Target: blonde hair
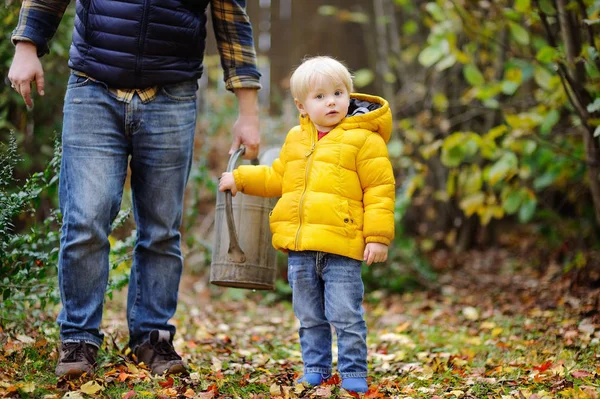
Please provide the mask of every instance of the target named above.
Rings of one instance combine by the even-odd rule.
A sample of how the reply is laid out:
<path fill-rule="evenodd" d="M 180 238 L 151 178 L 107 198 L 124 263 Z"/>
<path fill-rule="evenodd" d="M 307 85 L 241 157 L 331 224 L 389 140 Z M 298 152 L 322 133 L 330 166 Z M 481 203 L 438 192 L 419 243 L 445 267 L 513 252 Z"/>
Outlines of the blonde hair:
<path fill-rule="evenodd" d="M 303 102 L 311 89 L 318 81 L 318 79 L 330 79 L 336 82 L 341 83 L 345 86 L 350 94 L 353 90 L 352 76 L 347 67 L 339 61 L 327 56 L 317 56 L 310 58 L 306 58 L 296 69 L 293 73 L 290 79 L 290 90 L 293 98 Z"/>

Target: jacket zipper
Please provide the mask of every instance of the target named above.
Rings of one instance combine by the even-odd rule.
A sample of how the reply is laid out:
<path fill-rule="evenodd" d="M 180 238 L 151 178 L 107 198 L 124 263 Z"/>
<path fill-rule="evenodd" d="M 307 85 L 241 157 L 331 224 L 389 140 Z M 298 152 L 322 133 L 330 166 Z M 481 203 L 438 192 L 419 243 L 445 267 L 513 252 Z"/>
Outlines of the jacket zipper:
<path fill-rule="evenodd" d="M 142 64 L 141 60 L 143 57 L 143 49 L 145 41 L 145 37 L 147 32 L 147 28 L 148 22 L 147 23 L 148 7 L 149 9 L 148 2 L 151 0 L 143 0 L 143 12 L 141 24 L 140 34 L 138 38 L 138 53 L 136 56 L 136 82 L 141 74 Z M 136 86 L 138 86 L 140 82 L 138 80 Z"/>
<path fill-rule="evenodd" d="M 308 158 L 305 172 L 305 181 L 303 191 L 300 200 L 298 209 L 299 211 L 299 224 L 296 235 L 295 244 L 295 249 L 299 251 L 299 245 L 300 233 L 302 226 L 302 211 L 304 199 L 308 185 L 308 181 L 310 168 L 313 154 L 316 146 L 315 136 L 317 135 L 316 130 L 313 125 L 311 133 L 311 147 L 309 151 L 304 156 Z"/>

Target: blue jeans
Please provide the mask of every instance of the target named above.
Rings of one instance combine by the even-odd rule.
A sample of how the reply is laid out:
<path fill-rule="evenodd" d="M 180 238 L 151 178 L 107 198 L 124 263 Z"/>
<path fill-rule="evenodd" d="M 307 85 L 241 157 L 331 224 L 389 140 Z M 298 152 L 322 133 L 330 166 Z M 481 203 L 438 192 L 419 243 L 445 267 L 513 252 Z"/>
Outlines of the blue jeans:
<path fill-rule="evenodd" d="M 288 258 L 288 278 L 292 288 L 293 308 L 296 316 L 300 322 L 299 334 L 305 373 L 319 373 L 325 375 L 332 374 L 332 335 L 331 326 L 335 327 L 338 342 L 338 371 L 342 379 L 349 378 L 363 378 L 367 376 L 367 348 L 366 341 L 367 329 L 362 305 L 364 288 L 361 277 L 361 261 L 328 253 L 310 251 L 294 252 L 290 251 Z"/>
<path fill-rule="evenodd" d="M 132 348 L 146 340 L 151 330 L 160 329 L 175 333 L 175 327 L 167 322 L 175 313 L 183 261 L 180 246 L 180 231 L 184 192 L 191 165 L 196 118 L 196 81 L 190 81 L 163 87 L 154 99 L 144 103 L 137 94 L 128 102 L 120 101 L 101 83 L 71 74 L 65 94 L 59 196 L 63 219 L 58 272 L 62 309 L 57 319 L 62 342 L 83 341 L 100 346 L 103 340 L 100 326 L 109 273 L 109 232 L 120 207 L 128 166 L 131 170 L 131 188 L 137 234 L 133 257 L 127 302 L 127 318 Z"/>

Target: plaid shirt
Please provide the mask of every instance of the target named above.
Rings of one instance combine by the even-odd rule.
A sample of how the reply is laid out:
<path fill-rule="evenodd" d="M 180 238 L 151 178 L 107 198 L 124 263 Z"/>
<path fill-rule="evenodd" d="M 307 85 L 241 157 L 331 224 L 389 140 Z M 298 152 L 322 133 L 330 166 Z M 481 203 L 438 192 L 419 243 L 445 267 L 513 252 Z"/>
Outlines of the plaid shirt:
<path fill-rule="evenodd" d="M 245 9 L 245 1 L 237 0 L 210 0 L 210 7 L 215 35 L 224 73 L 225 87 L 229 90 L 243 88 L 260 89 L 261 85 L 255 76 L 244 74 L 244 70 L 257 71 L 256 55 L 252 40 L 251 29 Z M 23 0 L 18 24 L 12 35 L 13 44 L 19 41 L 30 41 L 37 45 L 39 57 L 49 52 L 48 41 L 52 38 L 56 31 L 70 0 Z M 136 92 L 142 100 L 149 101 L 155 97 L 159 87 L 150 87 L 141 89 L 126 89 L 112 88 L 111 90 L 120 100 L 129 102 Z M 73 71 L 79 75 L 87 76 L 78 71 Z"/>

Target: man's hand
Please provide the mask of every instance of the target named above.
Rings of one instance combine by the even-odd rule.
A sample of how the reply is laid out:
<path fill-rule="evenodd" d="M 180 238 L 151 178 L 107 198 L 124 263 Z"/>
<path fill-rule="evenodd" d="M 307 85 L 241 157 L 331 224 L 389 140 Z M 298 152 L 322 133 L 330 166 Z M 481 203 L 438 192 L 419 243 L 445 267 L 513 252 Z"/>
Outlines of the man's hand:
<path fill-rule="evenodd" d="M 257 158 L 259 152 L 260 140 L 259 120 L 258 111 L 258 95 L 256 89 L 235 89 L 234 91 L 238 101 L 239 113 L 238 118 L 233 127 L 233 142 L 229 152 L 230 155 L 241 146 L 239 145 L 244 145 L 246 149 L 243 158 L 251 160 Z"/>
<path fill-rule="evenodd" d="M 233 178 L 233 173 L 229 172 L 224 172 L 219 180 L 219 184 L 218 187 L 219 191 L 223 192 L 229 189 L 234 197 L 237 193 L 237 188 L 234 177 Z"/>
<path fill-rule="evenodd" d="M 367 243 L 364 253 L 364 260 L 369 267 L 373 263 L 381 262 L 385 262 L 387 260 L 388 250 L 388 246 L 380 243 L 371 242 L 373 243 Z"/>
<path fill-rule="evenodd" d="M 31 97 L 31 93 L 32 83 L 35 81 L 37 89 L 39 95 L 44 96 L 44 74 L 42 66 L 37 54 L 36 45 L 30 42 L 23 41 L 16 44 L 15 53 L 9 72 L 8 77 L 14 90 L 22 96 L 26 105 L 30 110 L 33 106 L 33 101 Z"/>

